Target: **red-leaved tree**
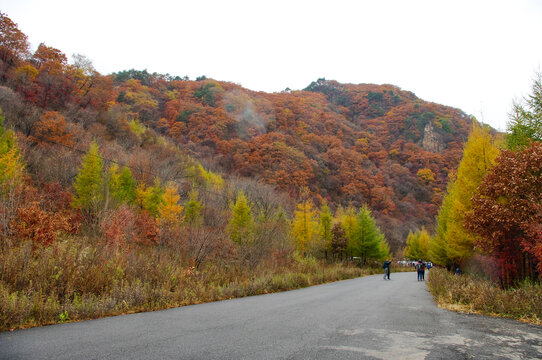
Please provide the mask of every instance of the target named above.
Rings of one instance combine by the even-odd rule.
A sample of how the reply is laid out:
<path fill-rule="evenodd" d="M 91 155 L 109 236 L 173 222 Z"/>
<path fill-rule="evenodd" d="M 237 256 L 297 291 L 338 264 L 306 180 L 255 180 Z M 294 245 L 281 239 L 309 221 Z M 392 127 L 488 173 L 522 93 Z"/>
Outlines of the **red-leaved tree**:
<path fill-rule="evenodd" d="M 519 153 L 508 150 L 503 151 L 497 159 L 496 163 L 481 185 L 478 192 L 473 198 L 473 210 L 467 217 L 467 227 L 481 236 L 480 240 L 475 243 L 477 249 L 495 258 L 500 269 L 503 284 L 508 285 L 519 279 L 529 276 L 534 276 L 534 265 L 536 265 L 538 272 L 542 272 L 542 239 L 540 225 L 542 221 L 542 143 L 532 143 L 529 147 Z"/>

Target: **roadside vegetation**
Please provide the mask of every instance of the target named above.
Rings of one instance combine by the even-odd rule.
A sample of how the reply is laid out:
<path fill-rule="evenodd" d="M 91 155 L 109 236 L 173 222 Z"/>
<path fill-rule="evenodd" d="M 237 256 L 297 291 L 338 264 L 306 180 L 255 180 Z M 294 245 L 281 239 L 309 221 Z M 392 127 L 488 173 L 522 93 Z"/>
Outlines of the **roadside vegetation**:
<path fill-rule="evenodd" d="M 427 281 L 430 290 L 439 306 L 451 310 L 510 318 L 542 326 L 542 289 L 540 284 L 527 281 L 521 283 L 514 287 L 504 289 L 491 280 L 467 274 L 457 276 L 444 269 L 433 268 Z"/>
<path fill-rule="evenodd" d="M 427 259 L 446 268 L 452 272 L 460 271 L 465 275 L 456 277 L 442 270 L 433 271 L 428 283 L 438 303 L 448 308 L 464 310 L 515 318 L 539 324 L 542 317 L 542 292 L 540 284 L 542 269 L 542 74 L 538 73 L 533 82 L 532 93 L 521 101 L 515 103 L 511 114 L 507 132 L 504 137 L 492 133 L 488 127 L 475 123 L 464 149 L 463 156 L 456 173 L 451 176 L 446 193 L 436 219 L 436 228 L 433 236 L 424 228 L 408 235 L 405 253 L 410 259 L 420 258 Z"/>
<path fill-rule="evenodd" d="M 114 249 L 106 245 L 99 245 L 82 237 L 60 239 L 46 248 L 35 250 L 31 242 L 24 242 L 12 246 L 0 255 L 3 279 L 0 283 L 0 331 L 25 327 L 96 318 L 121 314 L 153 310 L 294 289 L 381 272 L 378 268 L 361 268 L 354 263 L 328 263 L 309 257 L 299 256 L 295 253 L 283 257 L 275 255 L 253 267 L 237 262 L 210 262 L 197 269 L 191 266 L 183 266 L 184 261 L 180 251 L 150 247 L 126 249 Z"/>

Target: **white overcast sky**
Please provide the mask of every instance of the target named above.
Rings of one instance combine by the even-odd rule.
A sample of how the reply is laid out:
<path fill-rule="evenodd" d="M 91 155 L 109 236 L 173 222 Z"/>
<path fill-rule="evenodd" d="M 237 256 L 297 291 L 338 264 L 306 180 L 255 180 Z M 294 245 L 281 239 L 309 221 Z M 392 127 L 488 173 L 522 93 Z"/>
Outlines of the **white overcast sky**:
<path fill-rule="evenodd" d="M 59 49 L 69 56 L 77 52 L 90 58 L 99 72 L 105 74 L 131 68 L 194 78 L 202 74 L 218 80 L 234 82 L 253 90 L 271 92 L 280 91 L 288 87 L 294 90 L 302 89 L 318 78 L 323 77 L 345 83 L 393 84 L 413 92 L 422 99 L 456 107 L 501 130 L 505 130 L 512 101 L 529 94 L 534 74 L 542 68 L 542 0 L 373 0 L 341 1 L 263 0 L 241 1 L 234 0 L 180 1 L 152 0 L 95 0 L 89 1 L 67 0 L 0 0 L 0 10 L 8 15 L 29 38 L 33 50 L 42 42 Z"/>

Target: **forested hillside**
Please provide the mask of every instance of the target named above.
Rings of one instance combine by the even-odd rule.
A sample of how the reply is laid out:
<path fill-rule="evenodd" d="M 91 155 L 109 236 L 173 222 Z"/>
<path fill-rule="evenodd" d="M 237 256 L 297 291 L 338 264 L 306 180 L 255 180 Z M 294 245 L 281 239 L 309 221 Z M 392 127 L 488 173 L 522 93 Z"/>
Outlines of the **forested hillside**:
<path fill-rule="evenodd" d="M 95 71 L 90 60 L 83 56 L 75 55 L 72 62 L 59 50 L 41 43 L 32 55 L 22 33 L 6 32 L 2 47 L 0 75 L 0 105 L 4 110 L 6 121 L 28 141 L 29 170 L 34 177 L 68 186 L 74 175 L 77 154 L 67 148 L 53 147 L 57 157 L 68 161 L 48 163 L 42 156 L 52 150 L 53 141 L 86 151 L 91 138 L 105 145 L 115 144 L 116 149 L 105 149 L 113 158 L 122 149 L 136 159 L 129 164 L 149 162 L 145 171 L 141 170 L 139 176 L 168 172 L 160 162 L 162 157 L 153 155 L 153 148 L 159 136 L 169 139 L 180 149 L 216 172 L 256 179 L 286 193 L 295 201 L 303 187 L 307 187 L 318 206 L 325 200 L 334 208 L 340 204 L 358 207 L 365 203 L 372 209 L 394 249 L 399 248 L 409 230 L 423 226 L 431 228 L 444 191 L 449 172 L 457 167 L 472 120 L 459 110 L 421 100 L 412 93 L 391 85 L 354 85 L 319 79 L 302 91 L 285 91 L 271 94 L 251 91 L 233 83 L 217 81 L 201 77 L 195 80 L 134 70 L 102 75 Z"/>
<path fill-rule="evenodd" d="M 458 165 L 472 120 L 461 111 L 418 99 L 414 94 L 391 85 L 354 85 L 319 79 L 303 90 L 274 93 L 253 92 L 233 83 L 216 81 L 203 76 L 195 80 L 131 69 L 104 76 L 96 71 L 88 57 L 74 54 L 71 62 L 62 51 L 42 43 L 31 53 L 26 36 L 7 15 L 0 13 L 0 246 L 0 329 L 153 309 L 281 290 L 350 277 L 371 271 L 356 266 L 373 266 L 401 250 L 408 232 L 423 226 L 431 229 L 450 174 Z"/>

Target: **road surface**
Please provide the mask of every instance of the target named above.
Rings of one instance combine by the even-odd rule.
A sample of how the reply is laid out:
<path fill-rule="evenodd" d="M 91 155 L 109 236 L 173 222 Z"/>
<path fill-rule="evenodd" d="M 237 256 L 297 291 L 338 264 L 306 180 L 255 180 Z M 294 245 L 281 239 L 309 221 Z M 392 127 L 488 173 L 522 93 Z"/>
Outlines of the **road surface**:
<path fill-rule="evenodd" d="M 379 275 L 327 284 L 288 292 L 243 298 L 160 311 L 113 317 L 96 320 L 0 333 L 0 359 L 7 359 L 442 359 L 542 359 L 542 328 L 504 319 L 454 313 L 436 307 L 425 283 L 416 281 L 416 273 L 391 273 L 391 281 L 385 281 Z"/>

